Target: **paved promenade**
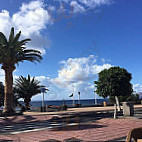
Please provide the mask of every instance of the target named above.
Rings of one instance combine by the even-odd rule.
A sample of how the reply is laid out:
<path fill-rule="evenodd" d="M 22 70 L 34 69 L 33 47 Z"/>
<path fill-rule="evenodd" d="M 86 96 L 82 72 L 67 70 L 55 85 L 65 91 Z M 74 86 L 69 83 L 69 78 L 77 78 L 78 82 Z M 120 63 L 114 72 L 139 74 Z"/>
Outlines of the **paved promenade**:
<path fill-rule="evenodd" d="M 99 142 L 104 141 L 112 141 L 125 140 L 126 135 L 129 130 L 133 128 L 140 127 L 142 127 L 142 105 L 139 105 L 135 106 L 136 113 L 134 117 L 125 118 L 121 116 L 117 119 L 113 119 L 113 115 L 111 111 L 113 110 L 113 107 L 101 107 L 77 108 L 69 109 L 68 111 L 44 113 L 36 113 L 26 112 L 23 116 L 3 117 L 0 118 L 0 127 L 1 125 L 0 134 L 0 141 L 4 141 L 25 142 L 42 142 L 47 141 L 50 139 L 54 139 L 59 141 L 63 141 L 65 139 L 72 138 L 72 137 L 85 141 Z"/>

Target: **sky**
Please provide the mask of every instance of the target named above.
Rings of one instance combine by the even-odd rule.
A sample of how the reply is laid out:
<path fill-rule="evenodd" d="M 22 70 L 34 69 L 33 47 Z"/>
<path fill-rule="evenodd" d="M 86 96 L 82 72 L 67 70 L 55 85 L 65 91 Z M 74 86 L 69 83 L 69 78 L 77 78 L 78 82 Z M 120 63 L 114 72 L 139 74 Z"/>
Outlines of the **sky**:
<path fill-rule="evenodd" d="M 26 78 L 28 74 L 38 80 L 49 89 L 45 96 L 45 100 L 53 100 L 72 99 L 68 97 L 74 92 L 74 98 L 78 100 L 78 92 L 81 92 L 81 99 L 93 99 L 95 94 L 94 93 L 95 88 L 94 85 L 94 81 L 98 79 L 98 73 L 104 69 L 107 69 L 113 66 L 119 66 L 126 69 L 132 74 L 132 78 L 131 82 L 133 85 L 133 89 L 137 92 L 142 92 L 142 80 L 141 76 L 142 72 L 142 61 L 141 57 L 142 53 L 142 0 L 31 0 L 0 0 L 0 32 L 3 32 L 8 38 L 11 27 L 15 27 L 15 33 L 22 32 L 21 39 L 31 38 L 31 42 L 27 43 L 27 48 L 37 49 L 41 51 L 43 59 L 40 63 L 35 64 L 28 62 L 20 63 L 14 72 L 14 79 L 22 75 Z M 0 69 L 0 81 L 4 82 L 4 73 L 2 69 Z M 42 95 L 40 94 L 33 97 L 32 100 L 42 100 Z"/>

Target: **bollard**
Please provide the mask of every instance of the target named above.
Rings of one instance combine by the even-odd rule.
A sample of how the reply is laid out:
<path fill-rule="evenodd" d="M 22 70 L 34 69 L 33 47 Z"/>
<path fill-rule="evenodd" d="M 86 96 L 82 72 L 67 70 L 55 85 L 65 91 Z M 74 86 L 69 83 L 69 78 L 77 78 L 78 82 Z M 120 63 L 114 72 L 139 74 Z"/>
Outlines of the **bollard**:
<path fill-rule="evenodd" d="M 103 102 L 103 106 L 106 107 L 107 103 L 106 105 L 106 102 Z"/>
<path fill-rule="evenodd" d="M 118 118 L 117 117 L 117 107 L 115 103 L 114 105 L 114 119 Z"/>

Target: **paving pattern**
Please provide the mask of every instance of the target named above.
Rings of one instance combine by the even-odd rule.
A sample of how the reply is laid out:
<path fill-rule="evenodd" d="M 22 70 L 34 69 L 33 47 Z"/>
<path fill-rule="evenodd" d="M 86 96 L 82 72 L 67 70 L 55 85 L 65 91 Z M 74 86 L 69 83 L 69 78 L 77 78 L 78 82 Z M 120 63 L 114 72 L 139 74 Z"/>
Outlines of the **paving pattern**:
<path fill-rule="evenodd" d="M 70 113 L 59 115 L 51 115 L 21 116 L 2 118 L 0 118 L 0 127 L 1 125 L 0 134 L 0 142 L 4 141 L 25 142 L 44 142 L 50 139 L 54 139 L 57 140 L 62 141 L 65 139 L 71 138 L 73 137 L 87 142 L 90 141 L 95 142 L 108 141 L 112 142 L 125 140 L 126 135 L 129 130 L 133 128 L 140 127 L 142 127 L 142 109 L 136 111 L 135 117 L 124 118 L 121 116 L 117 119 L 113 119 L 113 115 L 112 112 L 98 112 L 80 113 L 76 114 Z"/>

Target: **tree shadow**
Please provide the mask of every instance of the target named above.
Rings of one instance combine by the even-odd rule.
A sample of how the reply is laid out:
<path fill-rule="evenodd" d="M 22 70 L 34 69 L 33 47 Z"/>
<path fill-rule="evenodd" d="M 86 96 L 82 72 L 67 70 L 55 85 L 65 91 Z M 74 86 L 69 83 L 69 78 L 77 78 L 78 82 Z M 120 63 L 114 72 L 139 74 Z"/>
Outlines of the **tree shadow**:
<path fill-rule="evenodd" d="M 22 132 L 27 130 L 42 129 L 48 129 L 52 131 L 63 131 L 61 130 L 70 131 L 81 130 L 88 129 L 99 128 L 103 127 L 107 127 L 108 126 L 101 125 L 97 125 L 96 121 L 103 118 L 111 118 L 113 117 L 113 113 L 105 112 L 83 112 L 80 113 L 72 113 L 58 114 L 58 116 L 53 116 L 53 117 L 49 119 L 49 117 L 46 119 L 42 120 L 38 119 L 41 117 L 32 116 L 28 115 L 9 117 L 5 117 L 3 122 L 0 122 L 0 125 L 3 126 L 0 131 L 0 133 L 11 133 L 17 131 L 21 133 Z M 45 115 L 45 119 L 47 116 L 49 115 Z M 19 117 L 21 118 L 18 118 Z"/>
<path fill-rule="evenodd" d="M 0 139 L 0 142 L 13 142 L 13 140 L 10 140 Z"/>
<path fill-rule="evenodd" d="M 121 142 L 126 141 L 126 136 L 122 137 L 114 139 L 107 141 L 105 142 Z"/>
<path fill-rule="evenodd" d="M 39 141 L 42 142 L 63 142 L 58 140 L 52 139 L 47 139 L 49 140 Z"/>
<path fill-rule="evenodd" d="M 79 113 L 71 113 L 61 114 L 60 113 L 61 117 L 53 117 L 50 119 L 49 120 L 50 122 L 59 123 L 65 122 L 66 123 L 77 123 L 75 122 L 79 123 L 94 122 L 97 120 L 104 118 L 113 118 L 113 112 L 83 112 Z"/>
<path fill-rule="evenodd" d="M 0 126 L 1 124 L 6 125 L 14 124 L 21 123 L 26 123 L 32 120 L 32 121 L 37 119 L 29 115 L 24 116 L 23 114 L 22 116 L 18 116 L 8 117 L 4 117 L 3 120 L 5 121 L 0 122 Z M 22 118 L 20 119 L 18 121 L 18 118 Z"/>
<path fill-rule="evenodd" d="M 75 125 L 68 125 L 60 127 L 55 127 L 50 129 L 50 131 L 75 131 L 79 130 L 92 129 L 96 128 L 97 130 L 97 128 L 108 127 L 105 125 L 91 124 L 77 124 Z"/>

